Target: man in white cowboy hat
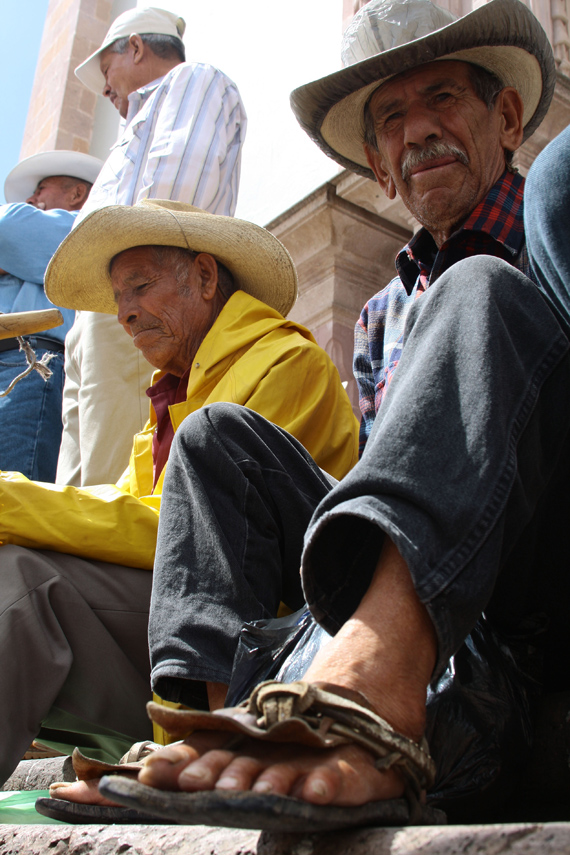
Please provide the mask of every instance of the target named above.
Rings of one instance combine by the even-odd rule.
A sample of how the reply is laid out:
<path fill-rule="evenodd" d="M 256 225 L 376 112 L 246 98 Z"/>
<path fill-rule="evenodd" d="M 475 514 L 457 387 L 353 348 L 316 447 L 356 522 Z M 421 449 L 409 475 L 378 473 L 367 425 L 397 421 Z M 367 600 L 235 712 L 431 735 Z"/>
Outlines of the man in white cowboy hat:
<path fill-rule="evenodd" d="M 248 706 L 217 717 L 163 709 L 152 713 L 171 732 L 196 734 L 149 757 L 136 781 L 107 782 L 102 791 L 107 798 L 181 821 L 287 829 L 315 830 L 343 825 L 436 820 L 420 803 L 439 771 L 423 741 L 427 717 L 440 763 L 449 736 L 425 713 L 428 684 L 454 682 L 454 656 L 462 656 L 468 675 L 475 660 L 464 642 L 483 614 L 500 646 L 509 635 L 544 658 L 537 683 L 544 692 L 570 688 L 569 492 L 570 352 L 568 312 L 553 306 L 531 278 L 522 225 L 523 179 L 512 171 L 511 154 L 544 117 L 553 91 L 555 67 L 546 35 L 528 8 L 517 0 L 492 0 L 459 20 L 425 0 L 373 0 L 362 8 L 347 34 L 349 67 L 292 93 L 295 113 L 316 142 L 344 166 L 375 177 L 391 199 L 397 193 L 424 226 L 397 258 L 398 276 L 367 304 L 357 325 L 355 367 L 362 397 L 362 459 L 333 490 L 324 485 L 315 466 L 291 459 L 296 444 L 254 414 L 214 405 L 188 417 L 183 455 L 175 468 L 188 470 L 188 482 L 206 484 L 216 463 L 198 452 L 215 439 L 218 457 L 225 449 L 225 483 L 233 484 L 237 461 L 248 460 L 252 484 L 268 458 L 283 480 L 256 516 L 267 521 L 255 530 L 258 562 L 273 569 L 274 538 L 286 509 L 321 489 L 320 504 L 305 509 L 307 530 L 300 562 L 304 592 L 314 617 L 334 637 L 319 651 L 300 684 L 267 684 L 252 694 Z M 469 788 L 493 745 L 514 739 L 523 711 L 505 701 L 509 719 L 505 733 L 480 732 L 464 706 L 470 739 L 478 735 L 479 757 L 458 796 L 464 818 L 479 819 L 486 793 L 495 811 L 509 794 L 509 773 L 519 774 L 521 756 L 504 758 L 505 777 Z M 203 503 L 183 504 L 184 532 L 160 526 L 156 566 L 175 552 L 173 538 L 199 543 L 204 565 L 230 534 L 240 514 L 225 512 L 220 530 L 204 527 Z M 216 573 L 241 566 L 239 555 L 216 565 Z M 453 780 L 438 779 L 439 794 L 450 794 L 459 758 Z M 85 788 L 77 784 L 72 797 L 80 799 Z M 287 536 L 299 543 L 299 532 L 287 529 Z M 169 519 L 166 482 L 163 511 Z"/>
<path fill-rule="evenodd" d="M 7 204 L 0 207 L 0 311 L 4 313 L 39 310 L 52 307 L 43 290 L 44 275 L 48 262 L 62 240 L 68 234 L 96 179 L 102 164 L 98 158 L 75 151 L 58 150 L 40 153 L 24 159 L 8 174 L 3 187 Z M 0 469 L 20 471 L 28 477 L 54 482 L 61 437 L 61 404 L 64 376 L 63 353 L 65 336 L 74 321 L 74 311 L 63 310 L 64 323 L 58 327 L 34 336 L 32 343 L 39 360 L 46 354 L 51 354 L 49 365 L 52 375 L 47 382 L 35 373 L 13 388 L 9 395 L 0 398 Z M 5 390 L 27 365 L 16 337 L 0 341 L 0 389 Z"/>
<path fill-rule="evenodd" d="M 133 205 L 145 198 L 171 199 L 192 204 L 216 214 L 233 215 L 236 206 L 240 174 L 241 152 L 246 130 L 246 115 L 236 86 L 222 71 L 203 63 L 185 62 L 184 35 L 185 21 L 177 15 L 164 9 L 138 6 L 121 14 L 112 24 L 100 47 L 76 69 L 76 75 L 91 91 L 110 99 L 125 123 L 93 189 L 90 200 L 82 215 L 107 205 Z M 148 416 L 147 388 L 152 369 L 111 320 L 100 314 L 80 313 L 66 342 L 66 380 L 64 394 L 64 427 L 57 482 L 77 486 L 115 481 L 119 476 L 134 433 L 142 427 Z M 113 437 L 109 437 L 105 426 L 111 419 L 117 423 Z"/>
<path fill-rule="evenodd" d="M 134 439 L 130 463 L 119 483 L 88 488 L 63 487 L 30 481 L 15 473 L 0 474 L 1 540 L 0 646 L 3 652 L 0 674 L 0 720 L 5 738 L 0 765 L 0 779 L 5 780 L 43 724 L 42 738 L 63 742 L 53 731 L 70 731 L 66 743 L 88 745 L 104 743 L 117 758 L 131 741 L 148 737 L 150 728 L 143 705 L 150 697 L 147 624 L 158 517 L 166 463 L 174 435 L 188 414 L 213 401 L 227 401 L 255 409 L 297 437 L 324 469 L 339 478 L 356 462 L 358 425 L 334 364 L 306 329 L 284 318 L 296 298 L 297 280 L 293 261 L 278 240 L 259 226 L 170 201 L 146 200 L 135 206 L 111 206 L 92 213 L 64 240 L 45 274 L 49 298 L 65 307 L 107 313 L 159 370 L 149 391 L 151 419 Z M 296 584 L 282 593 L 294 609 L 302 600 L 298 572 Z M 256 568 L 260 602 L 264 597 L 264 570 Z M 119 424 L 112 420 L 104 426 L 111 437 Z M 84 742 L 79 734 L 91 734 L 92 743 Z M 266 608 L 278 609 L 279 597 Z"/>

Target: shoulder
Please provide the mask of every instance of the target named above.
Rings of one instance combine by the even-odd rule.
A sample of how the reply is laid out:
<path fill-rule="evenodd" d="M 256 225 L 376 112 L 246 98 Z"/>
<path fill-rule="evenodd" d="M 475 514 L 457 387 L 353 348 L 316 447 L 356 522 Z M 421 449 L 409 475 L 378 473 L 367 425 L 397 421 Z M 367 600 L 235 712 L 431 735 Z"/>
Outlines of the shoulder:
<path fill-rule="evenodd" d="M 199 86 L 211 88 L 217 88 L 220 92 L 233 91 L 239 94 L 236 84 L 221 70 L 211 65 L 205 63 L 185 62 L 176 66 L 164 77 L 163 82 L 172 85 L 188 85 L 193 83 L 195 86 Z"/>
<path fill-rule="evenodd" d="M 367 319 L 371 316 L 385 315 L 391 307 L 398 304 L 407 299 L 407 293 L 403 285 L 399 276 L 395 276 L 388 284 L 367 301 L 361 312 L 361 322 Z"/>

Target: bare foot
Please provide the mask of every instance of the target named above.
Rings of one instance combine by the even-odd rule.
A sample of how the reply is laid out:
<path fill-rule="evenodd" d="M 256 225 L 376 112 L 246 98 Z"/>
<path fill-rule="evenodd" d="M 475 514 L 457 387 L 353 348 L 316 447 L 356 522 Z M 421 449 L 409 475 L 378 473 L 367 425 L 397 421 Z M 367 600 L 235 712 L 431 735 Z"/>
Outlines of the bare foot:
<path fill-rule="evenodd" d="M 426 610 L 417 597 L 407 566 L 392 542 L 387 539 L 369 588 L 356 612 L 315 658 L 304 678 L 308 682 L 325 682 L 363 693 L 373 709 L 398 731 L 412 740 L 419 741 L 424 732 L 426 688 L 433 670 L 437 646 L 434 629 Z M 139 782 L 160 789 L 192 792 L 216 789 L 290 795 L 312 803 L 350 806 L 402 796 L 404 789 L 403 780 L 397 771 L 380 772 L 376 769 L 373 755 L 360 747 L 348 745 L 332 749 L 310 749 L 297 744 L 271 744 L 243 738 L 237 746 L 234 738 L 210 732 L 194 734 L 182 744 L 168 747 L 147 757 L 139 774 Z"/>

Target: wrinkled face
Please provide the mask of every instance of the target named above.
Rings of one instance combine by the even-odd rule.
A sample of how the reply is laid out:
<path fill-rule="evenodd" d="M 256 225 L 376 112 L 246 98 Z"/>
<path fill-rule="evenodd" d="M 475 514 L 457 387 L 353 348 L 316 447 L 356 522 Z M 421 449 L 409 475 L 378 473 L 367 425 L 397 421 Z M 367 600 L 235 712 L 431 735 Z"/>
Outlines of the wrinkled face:
<path fill-rule="evenodd" d="M 158 265 L 152 247 L 144 246 L 129 249 L 116 256 L 111 265 L 111 277 L 113 289 L 118 308 L 118 319 L 148 361 L 154 366 L 180 377 L 189 369 L 200 344 L 213 322 L 211 301 L 204 299 L 198 260 L 189 261 L 186 273 L 181 280 L 175 262 Z"/>
<path fill-rule="evenodd" d="M 366 148 L 369 162 L 378 180 L 390 198 L 400 195 L 405 205 L 430 232 L 446 223 L 458 223 L 468 215 L 484 197 L 505 169 L 502 132 L 504 128 L 501 93 L 491 111 L 477 96 L 470 81 L 468 63 L 455 61 L 437 61 L 403 74 L 382 85 L 373 95 L 369 104 L 379 150 Z"/>
<path fill-rule="evenodd" d="M 145 83 L 139 81 L 139 67 L 134 61 L 134 54 L 130 44 L 125 53 L 121 54 L 112 52 L 112 45 L 102 52 L 100 56 L 100 68 L 105 80 L 103 95 L 109 98 L 114 107 L 118 110 L 122 118 L 126 118 L 128 109 L 128 95 Z"/>
<path fill-rule="evenodd" d="M 67 210 L 72 210 L 71 194 L 70 189 L 70 179 L 63 176 L 56 176 L 43 179 L 39 182 L 33 194 L 25 201 L 30 205 L 43 210 L 49 210 L 57 208 Z"/>

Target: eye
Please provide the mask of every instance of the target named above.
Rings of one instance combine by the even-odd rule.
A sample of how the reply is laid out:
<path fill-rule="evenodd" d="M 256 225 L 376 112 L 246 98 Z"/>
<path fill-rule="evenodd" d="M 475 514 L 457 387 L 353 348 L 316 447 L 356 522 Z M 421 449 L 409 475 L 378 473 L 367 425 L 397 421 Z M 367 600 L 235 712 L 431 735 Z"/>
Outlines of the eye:
<path fill-rule="evenodd" d="M 394 128 L 403 117 L 404 115 L 403 111 L 394 111 L 383 118 L 379 124 L 380 125 L 379 130 L 382 131 L 389 131 Z"/>
<path fill-rule="evenodd" d="M 449 103 L 454 99 L 454 95 L 452 93 L 444 91 L 436 94 L 433 98 L 433 103 L 436 105 L 445 105 Z"/>

